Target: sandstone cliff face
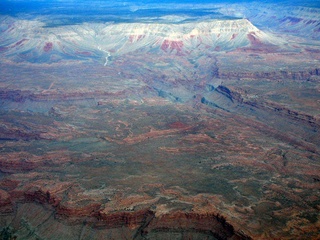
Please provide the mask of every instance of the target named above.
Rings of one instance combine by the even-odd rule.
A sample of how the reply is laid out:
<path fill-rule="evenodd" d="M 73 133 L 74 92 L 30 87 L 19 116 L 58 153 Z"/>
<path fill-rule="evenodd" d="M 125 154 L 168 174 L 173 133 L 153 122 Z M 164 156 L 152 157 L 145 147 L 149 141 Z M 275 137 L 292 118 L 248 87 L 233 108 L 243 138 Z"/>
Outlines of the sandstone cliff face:
<path fill-rule="evenodd" d="M 35 211 L 48 212 L 49 215 L 54 216 L 52 220 L 44 219 L 42 221 L 50 221 L 52 226 L 61 220 L 66 225 L 76 229 L 81 226 L 87 225 L 93 228 L 106 233 L 111 232 L 119 234 L 126 228 L 132 233 L 131 237 L 135 239 L 162 239 L 177 233 L 184 237 L 188 236 L 194 239 L 205 237 L 215 239 L 250 239 L 249 237 L 235 230 L 233 226 L 221 215 L 213 213 L 206 213 L 171 210 L 164 213 L 159 212 L 151 207 L 146 207 L 138 209 L 129 209 L 120 210 L 106 211 L 104 204 L 94 199 L 82 196 L 82 189 L 73 183 L 53 181 L 51 180 L 38 180 L 31 183 L 25 184 L 16 180 L 15 181 L 5 178 L 0 181 L 0 214 L 8 218 L 13 217 L 17 214 L 24 219 L 23 223 L 28 225 L 29 234 L 40 236 L 44 234 L 43 230 L 39 227 L 34 226 L 34 221 L 41 222 L 41 213 L 36 219 L 32 219 L 30 214 Z M 28 206 L 28 212 L 18 213 L 24 206 Z M 21 170 L 13 167 L 11 171 L 18 172 Z M 24 227 L 20 221 L 15 227 Z M 5 228 L 3 231 L 10 231 L 14 232 L 15 230 Z M 37 206 L 41 206 L 42 210 L 37 210 Z M 65 200 L 68 195 L 69 201 Z M 42 165 L 37 165 L 38 169 Z"/>
<path fill-rule="evenodd" d="M 213 214 L 201 214 L 195 213 L 177 212 L 173 212 L 175 213 L 165 214 L 151 220 L 151 222 L 144 228 L 142 232 L 142 236 L 146 235 L 146 236 L 154 234 L 156 231 L 157 233 L 174 231 L 179 232 L 187 232 L 188 230 L 192 230 L 199 233 L 207 233 L 207 235 L 213 237 L 217 239 L 250 239 L 249 237 L 236 232 L 235 231 L 232 225 L 226 222 L 226 220 L 221 216 Z"/>

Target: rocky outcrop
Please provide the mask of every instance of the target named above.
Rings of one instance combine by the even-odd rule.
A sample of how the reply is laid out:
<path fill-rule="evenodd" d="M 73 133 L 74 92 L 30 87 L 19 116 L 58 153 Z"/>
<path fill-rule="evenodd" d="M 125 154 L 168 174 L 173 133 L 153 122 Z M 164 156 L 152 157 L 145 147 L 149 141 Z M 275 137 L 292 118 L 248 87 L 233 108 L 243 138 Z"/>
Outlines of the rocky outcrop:
<path fill-rule="evenodd" d="M 320 119 L 315 116 L 310 115 L 294 110 L 293 110 L 281 105 L 274 102 L 267 101 L 261 102 L 263 101 L 245 101 L 244 103 L 251 106 L 268 111 L 271 111 L 282 115 L 290 118 L 294 120 L 308 124 L 312 126 L 320 127 Z"/>
<path fill-rule="evenodd" d="M 260 100 L 259 98 L 253 99 L 248 97 L 246 91 L 239 88 L 229 88 L 225 86 L 220 86 L 215 90 L 217 91 L 225 96 L 230 99 L 250 106 L 250 107 L 254 107 L 262 110 L 271 112 L 285 116 L 302 123 L 307 124 L 313 126 L 320 127 L 320 120 L 318 117 L 314 116 L 295 110 L 289 108 L 275 102 L 267 101 Z"/>
<path fill-rule="evenodd" d="M 212 239 L 250 240 L 251 238 L 240 231 L 236 231 L 232 225 L 226 221 L 224 217 L 218 214 L 209 213 L 207 214 L 191 212 L 175 211 L 170 212 L 163 215 L 157 216 L 156 212 L 147 208 L 135 211 L 121 211 L 110 213 L 104 213 L 99 210 L 100 205 L 93 204 L 86 208 L 63 207 L 59 205 L 53 208 L 43 205 L 46 209 L 42 211 L 50 211 L 55 216 L 53 221 L 63 221 L 67 225 L 75 229 L 79 229 L 79 225 L 85 224 L 96 230 L 106 232 L 117 232 L 121 233 L 125 228 L 130 229 L 134 234 L 131 239 L 161 239 L 162 235 L 172 236 L 178 233 L 186 233 L 190 236 L 196 237 L 200 236 Z M 0 199 L 1 207 L 0 209 L 2 214 L 10 215 L 14 214 L 13 207 L 9 194 L 0 189 Z M 24 223 L 30 222 L 32 224 L 33 219 L 24 218 Z M 38 231 L 36 235 L 40 236 L 44 233 Z M 29 210 L 32 211 L 32 205 L 29 204 Z M 51 226 L 56 223 L 51 222 Z M 109 239 L 106 235 L 105 239 Z"/>
<path fill-rule="evenodd" d="M 166 98 L 170 100 L 170 101 L 177 102 L 182 102 L 181 98 L 178 98 L 180 97 L 174 95 L 171 93 L 160 89 L 154 88 L 154 90 L 158 93 L 159 97 Z"/>
<path fill-rule="evenodd" d="M 234 90 L 225 86 L 221 85 L 215 90 L 225 96 L 232 101 L 236 101 L 240 103 L 243 103 L 243 99 L 242 95 L 246 92 L 241 89 L 234 89 Z"/>
<path fill-rule="evenodd" d="M 244 235 L 236 232 L 231 224 L 228 223 L 224 217 L 217 214 L 202 214 L 178 211 L 173 213 L 165 214 L 153 219 L 147 227 L 142 231 L 142 235 L 150 235 L 154 232 L 160 233 L 163 232 L 175 232 L 179 231 L 184 232 L 190 230 L 190 229 L 196 232 L 200 232 L 205 233 L 209 236 L 212 236 L 216 239 L 250 239 L 250 237 Z"/>
<path fill-rule="evenodd" d="M 22 172 L 29 171 L 33 169 L 42 164 L 42 163 L 39 162 L 34 160 L 35 159 L 29 158 L 31 154 L 23 153 L 14 153 L 10 154 L 3 154 L 0 158 L 0 171 L 8 173 Z"/>
<path fill-rule="evenodd" d="M 101 203 L 89 200 L 83 199 L 85 200 L 81 200 L 72 202 L 72 201 L 60 203 L 57 207 L 55 213 L 55 215 L 57 218 L 70 220 L 70 222 L 75 223 L 79 223 L 83 222 L 83 218 L 95 217 L 95 221 L 97 213 L 101 207 Z M 117 227 L 112 225 L 112 220 L 111 223 L 112 227 Z M 125 223 L 121 222 L 123 226 Z"/>
<path fill-rule="evenodd" d="M 212 107 L 220 109 L 227 111 L 229 111 L 225 109 L 214 102 L 209 100 L 204 97 L 202 97 L 200 101 L 201 101 L 201 103 L 209 106 Z"/>
<path fill-rule="evenodd" d="M 10 198 L 10 194 L 6 191 L 0 189 L 0 215 L 3 214 L 9 213 L 13 212 L 13 206 L 12 202 Z"/>
<path fill-rule="evenodd" d="M 21 140 L 27 140 L 25 141 L 32 140 L 37 140 L 42 138 L 41 136 L 41 132 L 36 131 L 32 131 L 21 128 L 15 128 L 17 127 L 8 128 L 4 123 L 1 127 L 0 125 L 0 140 L 16 141 Z"/>
<path fill-rule="evenodd" d="M 131 228 L 139 228 L 143 227 L 147 224 L 154 218 L 155 214 L 154 212 L 149 209 L 142 209 L 140 210 L 131 212 L 129 211 L 119 212 L 109 213 L 105 213 L 101 211 L 96 214 L 95 215 L 98 220 L 99 221 L 94 224 L 95 227 L 112 228 L 120 228 L 123 226 L 127 226 Z"/>
<path fill-rule="evenodd" d="M 168 211 L 164 212 L 147 205 L 135 208 L 115 209 L 111 210 L 104 205 L 99 199 L 94 199 L 83 194 L 83 190 L 79 186 L 69 182 L 61 182 L 53 180 L 39 180 L 21 185 L 17 182 L 7 178 L 0 181 L 0 214 L 8 216 L 14 216 L 24 204 L 26 204 L 32 208 L 28 211 L 33 211 L 32 206 L 42 206 L 45 211 L 50 211 L 54 217 L 54 221 L 61 221 L 75 229 L 84 224 L 89 226 L 94 229 L 101 231 L 117 231 L 122 232 L 124 227 L 130 229 L 135 232 L 133 239 L 153 239 L 164 234 L 174 234 L 178 232 L 186 232 L 194 236 L 201 235 L 216 239 L 249 239 L 251 238 L 235 230 L 231 223 L 227 221 L 225 217 L 213 212 L 200 212 L 176 210 L 172 209 Z M 32 223 L 33 219 L 29 219 L 26 217 L 23 221 Z M 41 232 L 36 233 L 41 237 Z M 131 199 L 127 204 L 131 204 Z"/>

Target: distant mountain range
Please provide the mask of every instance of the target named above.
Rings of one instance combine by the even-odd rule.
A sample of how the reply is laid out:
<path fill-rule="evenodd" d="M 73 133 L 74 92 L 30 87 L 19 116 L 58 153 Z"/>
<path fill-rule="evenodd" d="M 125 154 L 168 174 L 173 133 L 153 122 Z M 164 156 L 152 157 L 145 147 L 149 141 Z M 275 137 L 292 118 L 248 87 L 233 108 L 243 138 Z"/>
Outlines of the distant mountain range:
<path fill-rule="evenodd" d="M 305 37 L 315 40 L 320 40 L 320 4 L 318 0 L 318 8 L 314 7 L 307 7 L 287 5 L 277 4 L 249 4 L 243 5 L 237 4 L 225 6 L 223 5 L 219 7 L 219 12 L 225 15 L 236 17 L 243 17 L 247 18 L 251 21 L 258 26 L 260 26 L 264 29 L 271 29 L 274 31 Z M 314 1 L 315 6 L 317 1 Z"/>
<path fill-rule="evenodd" d="M 109 23 L 103 24 L 89 23 L 80 25 L 64 26 L 53 28 L 45 28 L 41 22 L 37 21 L 18 20 L 8 17 L 2 19 L 1 30 L 1 40 L 2 40 L 0 52 L 2 57 L 15 61 L 46 62 L 54 62 L 63 59 L 73 59 L 96 58 L 106 57 L 106 63 L 111 57 L 131 52 L 138 51 L 156 51 L 179 55 L 186 55 L 194 52 L 207 50 L 214 51 L 226 51 L 248 46 L 255 46 L 263 44 L 270 44 L 278 45 L 282 43 L 282 40 L 268 33 L 261 31 L 246 19 L 232 20 L 212 20 L 190 23 L 178 24 L 136 23 L 125 23 L 119 24 Z"/>
<path fill-rule="evenodd" d="M 33 15 L 19 16 L 0 15 L 0 55 L 2 59 L 18 62 L 48 63 L 59 62 L 63 60 L 87 60 L 103 62 L 108 65 L 113 57 L 137 51 L 179 55 L 200 54 L 205 51 L 214 52 L 224 52 L 246 47 L 262 48 L 267 52 L 275 47 L 280 48 L 290 48 L 290 42 L 302 42 L 306 39 L 310 45 L 320 39 L 320 8 L 314 8 L 269 4 L 214 4 L 184 5 L 190 8 L 188 16 L 188 11 L 177 12 L 177 15 L 161 15 L 169 12 L 164 4 L 162 11 L 157 5 L 146 5 L 144 10 L 149 11 L 150 16 L 146 18 L 142 13 L 141 17 L 137 12 L 142 11 L 144 6 L 126 6 L 120 12 L 124 9 L 139 16 L 136 22 L 130 22 L 120 21 L 127 13 L 120 17 L 118 22 L 101 22 L 99 16 L 96 22 L 85 22 L 75 19 L 72 25 L 68 19 L 68 15 L 52 15 L 49 10 L 42 16 Z M 192 16 L 192 12 L 202 12 L 196 20 Z M 114 16 L 115 11 L 112 7 L 110 12 L 106 12 L 106 16 Z M 58 17 L 62 21 L 58 24 L 53 24 Z M 102 14 L 103 10 L 100 6 L 97 13 Z M 295 38 L 289 41 L 287 36 Z M 81 14 L 77 18 L 82 18 Z M 64 11 L 60 10 L 60 14 Z"/>

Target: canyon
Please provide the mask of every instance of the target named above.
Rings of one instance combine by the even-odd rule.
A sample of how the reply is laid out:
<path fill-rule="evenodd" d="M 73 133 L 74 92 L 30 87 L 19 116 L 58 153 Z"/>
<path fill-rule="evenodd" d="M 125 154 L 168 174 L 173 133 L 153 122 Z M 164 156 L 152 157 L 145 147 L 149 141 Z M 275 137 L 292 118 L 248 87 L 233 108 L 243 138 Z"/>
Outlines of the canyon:
<path fill-rule="evenodd" d="M 189 11 L 219 12 L 214 17 L 208 15 L 194 19 L 185 15 L 157 17 L 158 21 L 143 17 L 132 22 L 78 22 L 70 25 L 68 16 L 63 20 L 69 24 L 56 24 L 56 15 L 23 17 L 0 14 L 0 239 L 315 239 L 319 239 L 320 181 L 320 74 L 319 9 L 311 7 L 294 7 L 243 3 L 235 4 L 198 5 Z"/>

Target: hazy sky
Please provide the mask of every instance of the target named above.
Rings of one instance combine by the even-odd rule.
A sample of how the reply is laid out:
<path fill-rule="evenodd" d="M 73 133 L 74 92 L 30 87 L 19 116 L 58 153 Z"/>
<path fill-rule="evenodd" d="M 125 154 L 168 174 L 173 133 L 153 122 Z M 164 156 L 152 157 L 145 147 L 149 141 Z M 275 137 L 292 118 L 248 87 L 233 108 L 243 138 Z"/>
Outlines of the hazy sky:
<path fill-rule="evenodd" d="M 52 16 L 56 14 L 63 15 L 73 14 L 84 15 L 92 14 L 99 15 L 105 14 L 106 10 L 108 10 L 119 15 L 129 14 L 125 11 L 132 12 L 134 8 L 131 6 L 139 6 L 145 9 L 152 5 L 154 10 L 154 4 L 159 9 L 163 9 L 166 3 L 173 3 L 176 10 L 180 9 L 184 11 L 188 10 L 185 4 L 192 4 L 197 5 L 221 3 L 240 3 L 247 2 L 270 3 L 290 5 L 308 6 L 320 8 L 320 0 L 279 0 L 281 1 L 275 0 L 161 0 L 161 4 L 159 0 L 81 0 L 0 0 L 0 14 L 5 15 L 19 15 L 23 14 L 38 15 L 50 15 Z M 173 8 L 166 8 L 172 12 Z M 197 13 L 201 15 L 201 11 Z M 140 7 L 135 9 L 141 9 Z"/>

